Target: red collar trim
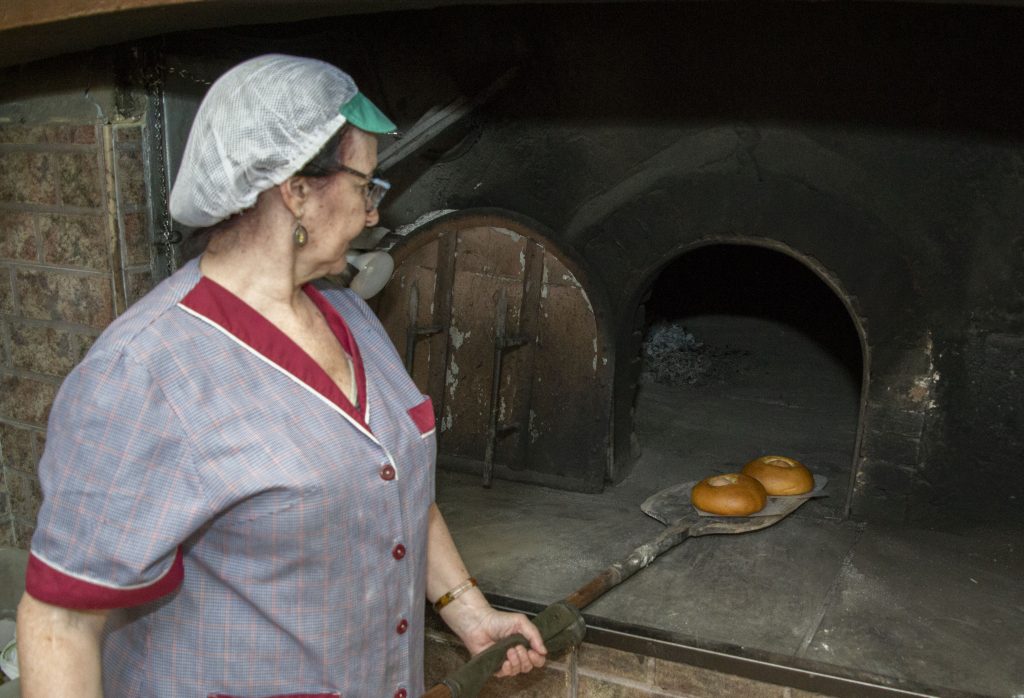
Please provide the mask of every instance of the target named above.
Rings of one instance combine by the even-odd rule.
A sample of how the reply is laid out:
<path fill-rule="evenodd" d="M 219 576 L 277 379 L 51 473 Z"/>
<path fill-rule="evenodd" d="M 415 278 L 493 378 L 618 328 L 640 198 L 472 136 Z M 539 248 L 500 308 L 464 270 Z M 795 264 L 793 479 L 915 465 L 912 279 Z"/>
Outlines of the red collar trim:
<path fill-rule="evenodd" d="M 206 277 L 202 277 L 192 290 L 180 301 L 181 305 L 228 332 L 242 343 L 317 392 L 341 409 L 369 431 L 366 421 L 366 383 L 365 370 L 359 349 L 344 319 L 316 289 L 308 283 L 302 287 L 304 291 L 322 313 L 335 337 L 352 359 L 357 393 L 357 405 L 352 405 L 330 377 L 300 346 L 254 309 L 227 289 Z"/>

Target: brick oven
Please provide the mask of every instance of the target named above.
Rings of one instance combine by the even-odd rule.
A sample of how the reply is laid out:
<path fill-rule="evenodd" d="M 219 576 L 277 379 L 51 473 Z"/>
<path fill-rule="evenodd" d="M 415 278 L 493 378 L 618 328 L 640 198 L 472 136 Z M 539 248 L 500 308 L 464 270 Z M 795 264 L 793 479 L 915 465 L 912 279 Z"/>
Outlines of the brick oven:
<path fill-rule="evenodd" d="M 399 124 L 404 136 L 382 143 L 381 163 L 396 187 L 363 248 L 387 250 L 396 260 L 395 276 L 373 304 L 421 389 L 433 398 L 439 431 L 438 498 L 480 583 L 496 603 L 533 612 L 560 597 L 661 528 L 638 510 L 643 498 L 667 485 L 737 468 L 754 456 L 783 451 L 828 478 L 828 497 L 811 502 L 777 528 L 744 537 L 690 541 L 586 611 L 591 631 L 583 648 L 529 679 L 496 687 L 487 695 L 596 696 L 1023 695 L 1024 472 L 1018 465 L 1024 441 L 1024 104 L 1016 73 L 1024 62 L 1024 10 L 1015 3 L 812 2 L 398 3 L 384 11 L 367 3 L 272 2 L 242 18 L 233 2 L 139 3 L 132 11 L 18 19 L 8 24 L 0 103 L 0 424 L 6 541 L 26 548 L 39 498 L 35 473 L 49 403 L 63 376 L 110 320 L 198 248 L 166 216 L 166 198 L 192 114 L 208 83 L 237 60 L 270 50 L 317 56 L 344 66 Z M 440 628 L 431 638 L 435 679 L 461 660 Z"/>

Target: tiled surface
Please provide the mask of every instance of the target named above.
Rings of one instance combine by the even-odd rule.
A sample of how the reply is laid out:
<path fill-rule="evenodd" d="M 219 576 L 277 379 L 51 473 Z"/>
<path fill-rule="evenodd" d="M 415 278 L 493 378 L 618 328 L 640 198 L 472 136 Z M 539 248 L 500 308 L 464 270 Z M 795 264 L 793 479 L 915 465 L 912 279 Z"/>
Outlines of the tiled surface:
<path fill-rule="evenodd" d="M 51 405 L 59 385 L 54 381 L 16 375 L 8 375 L 0 374 L 0 414 L 17 422 L 39 427 L 45 427 Z"/>
<path fill-rule="evenodd" d="M 51 320 L 102 328 L 113 320 L 113 302 L 110 275 L 70 274 L 41 270 L 15 270 L 15 284 L 22 314 L 28 319 Z"/>
<path fill-rule="evenodd" d="M 142 212 L 126 213 L 122 215 L 125 241 L 125 253 L 128 264 L 146 266 L 150 265 L 150 253 L 151 249 L 148 237 L 146 215 Z"/>
<path fill-rule="evenodd" d="M 119 187 L 119 205 L 126 209 L 137 209 L 145 204 L 146 198 L 141 149 L 136 148 L 130 149 L 119 149 L 117 157 L 117 179 Z"/>
<path fill-rule="evenodd" d="M 75 337 L 76 333 L 59 327 L 21 322 L 11 322 L 10 327 L 11 349 L 11 363 L 14 368 L 46 375 L 62 377 L 74 366 L 77 358 Z"/>
<path fill-rule="evenodd" d="M 42 500 L 42 494 L 37 477 L 33 474 L 28 474 L 9 468 L 5 473 L 11 511 L 15 517 L 26 519 L 34 519 Z"/>
<path fill-rule="evenodd" d="M 59 170 L 60 202 L 63 206 L 81 208 L 100 208 L 103 204 L 104 187 L 100 165 L 99 154 L 95 148 L 81 152 L 63 153 L 53 156 L 56 160 Z"/>
<path fill-rule="evenodd" d="M 137 299 L 151 287 L 145 178 L 141 149 L 141 126 L 135 122 L 106 127 L 92 123 L 0 124 L 0 453 L 4 453 L 4 496 L 0 516 L 0 539 L 15 545 L 27 546 L 39 501 L 39 488 L 35 473 L 48 413 L 59 383 L 129 299 Z M 121 289 L 123 273 L 129 288 Z"/>
<path fill-rule="evenodd" d="M 25 549 L 29 549 L 35 529 L 34 520 L 34 516 L 30 521 L 22 518 L 14 518 L 13 528 L 10 539 L 13 540 L 13 546 Z"/>
<path fill-rule="evenodd" d="M 38 248 L 33 218 L 30 214 L 16 211 L 0 211 L 0 259 L 36 261 Z"/>
<path fill-rule="evenodd" d="M 9 315 L 14 313 L 13 275 L 11 271 L 0 266 L 0 314 Z"/>
<path fill-rule="evenodd" d="M 96 126 L 85 124 L 80 125 L 62 124 L 2 124 L 0 128 L 0 144 L 29 144 L 33 145 L 44 144 L 96 144 Z"/>
<path fill-rule="evenodd" d="M 43 261 L 53 265 L 105 271 L 111 267 L 111 259 L 105 218 L 99 215 L 74 215 L 45 214 L 37 216 L 43 251 Z"/>
<path fill-rule="evenodd" d="M 14 152 L 0 152 L 0 200 L 18 204 L 58 205 L 57 186 L 55 155 L 48 153 L 12 151 Z"/>
<path fill-rule="evenodd" d="M 131 272 L 127 274 L 126 285 L 126 294 L 128 305 L 143 297 L 153 286 L 153 279 L 152 274 L 148 269 L 140 272 Z"/>
<path fill-rule="evenodd" d="M 34 472 L 36 463 L 41 451 L 41 445 L 38 432 L 26 427 L 18 427 L 0 422 L 0 442 L 3 446 L 0 465 L 17 469 L 26 472 Z"/>

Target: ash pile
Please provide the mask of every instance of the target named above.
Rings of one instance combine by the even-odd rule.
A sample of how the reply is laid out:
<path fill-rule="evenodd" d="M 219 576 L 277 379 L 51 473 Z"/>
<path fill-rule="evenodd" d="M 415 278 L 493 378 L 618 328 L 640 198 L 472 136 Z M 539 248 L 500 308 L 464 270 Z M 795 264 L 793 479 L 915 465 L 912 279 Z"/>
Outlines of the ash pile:
<path fill-rule="evenodd" d="M 680 321 L 659 321 L 649 326 L 642 344 L 642 355 L 641 382 L 675 386 L 695 385 L 724 379 L 733 374 L 745 372 L 749 367 L 750 352 L 726 347 L 718 347 L 707 344 L 696 337 Z"/>

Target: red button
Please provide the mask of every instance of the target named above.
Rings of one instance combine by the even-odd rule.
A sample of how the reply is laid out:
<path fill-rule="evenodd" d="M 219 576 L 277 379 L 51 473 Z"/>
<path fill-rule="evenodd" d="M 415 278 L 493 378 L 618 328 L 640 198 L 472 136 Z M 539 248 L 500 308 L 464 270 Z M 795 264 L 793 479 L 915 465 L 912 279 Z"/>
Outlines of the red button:
<path fill-rule="evenodd" d="M 394 479 L 396 475 L 395 469 L 389 464 L 385 464 L 380 471 L 380 477 L 386 481 L 390 481 Z"/>
<path fill-rule="evenodd" d="M 408 627 L 408 623 L 404 618 L 397 624 L 396 630 L 398 634 L 403 634 L 407 631 Z"/>
<path fill-rule="evenodd" d="M 392 553 L 394 558 L 397 560 L 400 560 L 404 558 L 406 553 L 406 548 L 401 544 L 397 544 L 393 549 Z"/>
<path fill-rule="evenodd" d="M 394 697 L 395 698 L 407 698 L 407 691 L 403 688 L 401 688 L 395 692 Z"/>

